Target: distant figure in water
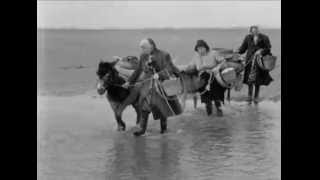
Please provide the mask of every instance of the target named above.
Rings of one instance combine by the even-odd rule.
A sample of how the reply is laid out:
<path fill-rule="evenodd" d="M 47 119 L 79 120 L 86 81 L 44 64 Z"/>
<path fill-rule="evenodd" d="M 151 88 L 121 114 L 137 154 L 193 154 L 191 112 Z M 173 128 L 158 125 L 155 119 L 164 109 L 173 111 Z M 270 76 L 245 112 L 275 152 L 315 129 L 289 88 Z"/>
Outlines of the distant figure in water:
<path fill-rule="evenodd" d="M 201 96 L 201 102 L 206 104 L 206 110 L 208 115 L 212 115 L 212 102 L 213 100 L 217 111 L 217 116 L 223 116 L 223 113 L 221 108 L 221 104 L 224 100 L 224 96 L 226 88 L 222 87 L 215 78 L 213 74 L 212 73 L 211 82 L 208 83 L 210 77 L 210 73 L 218 72 L 219 66 L 217 66 L 221 63 L 222 59 L 220 59 L 218 55 L 212 51 L 211 52 L 210 48 L 207 43 L 203 40 L 198 40 L 194 48 L 195 52 L 194 56 L 191 61 L 190 66 L 193 66 L 199 73 L 200 77 L 206 81 L 206 85 L 200 88 L 199 90 L 200 92 L 204 92 Z"/>
<path fill-rule="evenodd" d="M 247 100 L 250 105 L 253 100 L 256 105 L 259 101 L 260 86 L 264 85 L 266 86 L 270 84 L 273 80 L 268 71 L 261 69 L 258 65 L 256 59 L 260 56 L 271 55 L 271 44 L 268 36 L 264 34 L 260 33 L 258 26 L 251 26 L 249 30 L 249 34 L 245 37 L 239 49 L 234 51 L 242 54 L 246 53 L 246 64 L 243 83 L 248 84 L 248 98 Z M 255 87 L 255 93 L 253 99 L 253 87 Z"/>

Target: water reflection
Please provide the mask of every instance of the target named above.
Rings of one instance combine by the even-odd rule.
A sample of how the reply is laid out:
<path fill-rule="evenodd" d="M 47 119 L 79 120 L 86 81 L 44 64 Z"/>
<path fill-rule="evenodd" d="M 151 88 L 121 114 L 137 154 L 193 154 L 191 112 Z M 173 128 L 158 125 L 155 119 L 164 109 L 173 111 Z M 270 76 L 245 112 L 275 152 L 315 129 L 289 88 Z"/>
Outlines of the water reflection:
<path fill-rule="evenodd" d="M 279 133 L 274 133 L 275 128 L 279 120 L 268 116 L 263 108 L 256 106 L 251 107 L 242 107 L 243 109 L 237 113 L 233 114 L 226 114 L 224 118 L 208 117 L 203 117 L 195 119 L 190 118 L 181 120 L 178 125 L 184 129 L 183 134 L 173 134 L 162 135 L 152 131 L 151 135 L 138 138 L 131 136 L 131 132 L 117 134 L 113 139 L 113 146 L 108 153 L 107 170 L 111 170 L 107 177 L 110 179 L 128 179 L 132 180 L 149 179 L 155 180 L 159 179 L 206 179 L 214 177 L 228 179 L 255 179 L 261 177 L 271 177 L 277 179 L 279 166 L 277 153 L 280 146 L 275 139 L 280 138 Z"/>
<path fill-rule="evenodd" d="M 214 116 L 208 117 L 203 114 L 197 113 L 186 114 L 169 122 L 169 133 L 164 135 L 159 133 L 159 122 L 150 123 L 148 135 L 137 138 L 132 135 L 133 127 L 124 132 L 120 132 L 95 125 L 86 121 L 77 121 L 78 125 L 70 123 L 73 128 L 63 128 L 63 122 L 55 126 L 50 126 L 51 130 L 47 132 L 49 138 L 59 134 L 58 145 L 54 144 L 44 146 L 46 154 L 40 160 L 42 164 L 49 164 L 42 172 L 48 172 L 44 176 L 60 179 L 68 175 L 72 180 L 80 177 L 84 179 L 137 180 L 145 179 L 150 180 L 176 180 L 237 179 L 253 180 L 260 179 L 280 179 L 280 142 L 281 124 L 280 113 L 275 111 L 274 104 L 267 105 L 263 104 L 258 106 L 243 106 L 235 105 L 231 107 L 226 106 L 225 116 L 221 118 Z M 62 134 L 71 134 L 72 136 L 66 136 Z M 107 133 L 99 133 L 100 130 Z M 114 124 L 114 120 L 110 124 Z"/>
<path fill-rule="evenodd" d="M 128 135 L 122 135 L 124 136 L 115 138 L 113 145 L 113 147 L 108 153 L 108 159 L 112 159 L 111 164 L 108 160 L 106 167 L 107 169 L 111 169 L 110 174 L 106 174 L 109 179 L 128 179 L 132 180 L 137 179 L 137 180 L 144 179 L 176 179 L 180 176 L 179 163 L 179 154 L 181 149 L 181 145 L 175 140 L 173 140 L 165 136 L 153 137 L 149 137 L 149 136 L 137 138 L 133 137 L 129 137 Z"/>

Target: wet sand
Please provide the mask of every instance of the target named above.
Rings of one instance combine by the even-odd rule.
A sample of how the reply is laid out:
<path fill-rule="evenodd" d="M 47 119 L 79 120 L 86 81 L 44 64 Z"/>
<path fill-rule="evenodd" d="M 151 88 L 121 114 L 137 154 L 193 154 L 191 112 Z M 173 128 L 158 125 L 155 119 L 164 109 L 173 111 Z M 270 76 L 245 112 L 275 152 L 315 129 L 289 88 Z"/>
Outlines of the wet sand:
<path fill-rule="evenodd" d="M 280 101 L 276 102 L 266 101 L 261 103 L 257 106 L 249 106 L 244 103 L 234 101 L 224 106 L 224 117 L 217 117 L 215 113 L 207 118 L 203 105 L 199 105 L 199 109 L 193 109 L 192 104 L 189 100 L 184 114 L 168 119 L 169 132 L 164 135 L 159 134 L 159 121 L 155 121 L 150 117 L 147 135 L 137 138 L 132 135 L 133 131 L 137 129 L 135 125 L 135 114 L 131 106 L 125 111 L 123 118 L 127 125 L 127 132 L 118 132 L 113 114 L 107 101 L 104 97 L 97 96 L 93 93 L 88 93 L 83 95 L 68 97 L 38 96 L 38 178 L 42 180 L 61 179 L 102 179 L 126 179 L 130 180 L 141 179 L 169 179 L 200 180 L 211 179 L 230 180 L 234 179 L 241 180 L 280 179 L 280 169 L 281 163 L 280 159 L 281 119 Z"/>

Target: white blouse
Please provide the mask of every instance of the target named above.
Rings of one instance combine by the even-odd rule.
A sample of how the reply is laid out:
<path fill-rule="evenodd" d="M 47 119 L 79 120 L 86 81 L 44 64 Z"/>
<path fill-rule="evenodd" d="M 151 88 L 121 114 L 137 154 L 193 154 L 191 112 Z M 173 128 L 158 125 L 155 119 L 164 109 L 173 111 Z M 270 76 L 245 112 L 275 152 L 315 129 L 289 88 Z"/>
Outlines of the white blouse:
<path fill-rule="evenodd" d="M 217 52 L 213 51 L 211 51 L 206 54 L 208 55 L 202 56 L 201 56 L 197 53 L 196 52 L 191 61 L 190 66 L 195 66 L 197 70 L 198 70 L 204 67 L 216 67 L 221 61 L 222 63 L 223 57 L 219 56 Z"/>

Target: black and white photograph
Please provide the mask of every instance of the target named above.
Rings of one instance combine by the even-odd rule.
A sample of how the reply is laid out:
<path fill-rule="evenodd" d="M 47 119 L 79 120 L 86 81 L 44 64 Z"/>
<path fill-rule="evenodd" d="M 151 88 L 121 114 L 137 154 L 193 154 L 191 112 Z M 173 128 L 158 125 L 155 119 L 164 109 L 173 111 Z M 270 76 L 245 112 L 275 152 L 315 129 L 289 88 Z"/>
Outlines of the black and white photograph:
<path fill-rule="evenodd" d="M 81 0 L 37 0 L 37 179 L 42 180 L 281 180 L 281 0 L 178 0 L 174 1 L 162 0 Z"/>

